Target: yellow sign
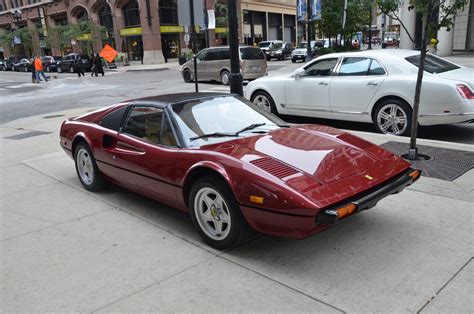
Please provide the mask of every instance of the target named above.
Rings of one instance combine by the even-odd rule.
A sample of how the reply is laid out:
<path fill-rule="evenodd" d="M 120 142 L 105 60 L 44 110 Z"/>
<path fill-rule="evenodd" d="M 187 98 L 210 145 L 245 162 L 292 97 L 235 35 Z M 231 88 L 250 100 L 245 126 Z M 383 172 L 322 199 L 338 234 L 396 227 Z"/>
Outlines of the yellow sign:
<path fill-rule="evenodd" d="M 140 27 L 136 27 L 134 28 L 125 28 L 120 30 L 120 36 L 132 36 L 141 35 L 142 33 L 142 28 Z"/>
<path fill-rule="evenodd" d="M 84 34 L 80 36 L 77 37 L 76 40 L 83 41 L 90 40 L 92 39 L 92 35 L 89 33 L 85 33 L 87 34 Z"/>
<path fill-rule="evenodd" d="M 184 31 L 184 26 L 180 25 L 178 26 L 160 26 L 160 32 L 163 33 L 183 33 Z M 200 31 L 200 26 L 195 26 L 195 30 L 198 34 Z"/>
<path fill-rule="evenodd" d="M 215 33 L 226 33 L 228 32 L 228 28 L 226 27 L 216 27 L 215 29 Z"/>

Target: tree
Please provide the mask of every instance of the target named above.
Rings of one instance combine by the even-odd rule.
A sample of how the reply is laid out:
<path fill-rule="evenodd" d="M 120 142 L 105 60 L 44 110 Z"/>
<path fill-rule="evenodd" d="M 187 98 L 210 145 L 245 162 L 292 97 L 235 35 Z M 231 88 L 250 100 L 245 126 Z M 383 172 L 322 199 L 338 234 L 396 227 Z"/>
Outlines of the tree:
<path fill-rule="evenodd" d="M 34 28 L 28 27 L 22 27 L 10 32 L 3 30 L 0 34 L 0 43 L 4 46 L 8 47 L 13 50 L 15 49 L 14 39 L 15 37 L 20 39 L 21 43 L 25 47 L 25 52 L 30 53 L 33 47 L 33 39 L 34 33 L 38 31 Z"/>
<path fill-rule="evenodd" d="M 408 159 L 415 160 L 418 158 L 416 144 L 420 98 L 426 56 L 428 46 L 432 39 L 436 39 L 438 31 L 442 28 L 446 28 L 449 32 L 454 22 L 454 18 L 458 12 L 463 10 L 465 5 L 467 4 L 467 0 L 409 0 L 409 10 L 415 10 L 422 18 L 422 23 L 423 35 L 419 42 L 417 43 L 414 34 L 409 32 L 398 13 L 401 3 L 397 0 L 376 0 L 377 5 L 381 12 L 393 19 L 398 21 L 410 39 L 414 44 L 419 44 L 420 50 L 420 57 L 418 67 L 418 72 L 415 90 L 412 119 L 411 124 L 411 131 L 410 148 L 408 154 Z"/>

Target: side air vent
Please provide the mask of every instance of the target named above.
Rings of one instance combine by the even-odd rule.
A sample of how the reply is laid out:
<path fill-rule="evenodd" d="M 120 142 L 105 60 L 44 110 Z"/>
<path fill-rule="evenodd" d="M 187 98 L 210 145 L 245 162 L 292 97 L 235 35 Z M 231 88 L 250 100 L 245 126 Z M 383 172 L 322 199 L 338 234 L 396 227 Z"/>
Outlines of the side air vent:
<path fill-rule="evenodd" d="M 341 134 L 343 135 L 338 136 L 338 139 L 342 140 L 351 144 L 361 149 L 365 149 L 369 147 L 373 146 L 373 144 L 369 142 L 352 135 L 353 134 L 346 133 Z"/>
<path fill-rule="evenodd" d="M 250 163 L 276 177 L 280 179 L 299 173 L 297 170 L 278 161 L 268 157 L 263 158 L 251 161 Z"/>

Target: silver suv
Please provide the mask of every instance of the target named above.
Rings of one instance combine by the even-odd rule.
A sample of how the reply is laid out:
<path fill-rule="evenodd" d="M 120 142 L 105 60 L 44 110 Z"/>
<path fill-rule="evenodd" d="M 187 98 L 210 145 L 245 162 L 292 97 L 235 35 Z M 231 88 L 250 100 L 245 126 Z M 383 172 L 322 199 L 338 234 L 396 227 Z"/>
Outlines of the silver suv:
<path fill-rule="evenodd" d="M 228 47 L 215 47 L 203 49 L 196 55 L 197 63 L 197 76 L 198 80 L 211 80 L 220 81 L 225 85 L 229 85 L 230 65 L 230 48 Z M 258 48 L 247 46 L 239 46 L 240 56 L 240 70 L 244 80 L 252 80 L 267 75 L 267 62 L 264 53 Z M 195 80 L 193 59 L 183 64 L 182 71 L 182 75 L 185 82 L 191 82 Z"/>

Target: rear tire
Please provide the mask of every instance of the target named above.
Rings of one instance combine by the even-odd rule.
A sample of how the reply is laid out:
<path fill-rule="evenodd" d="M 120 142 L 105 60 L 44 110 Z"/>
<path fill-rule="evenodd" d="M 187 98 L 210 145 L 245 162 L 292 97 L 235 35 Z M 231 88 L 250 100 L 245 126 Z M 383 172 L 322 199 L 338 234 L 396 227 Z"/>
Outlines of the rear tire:
<path fill-rule="evenodd" d="M 57 68 L 57 72 L 60 73 L 62 73 L 62 68 L 58 66 Z"/>
<path fill-rule="evenodd" d="M 252 103 L 253 103 L 262 109 L 273 114 L 278 116 L 278 112 L 277 110 L 273 99 L 267 92 L 263 91 L 257 91 L 252 95 L 251 99 Z"/>
<path fill-rule="evenodd" d="M 230 75 L 229 71 L 225 70 L 223 70 L 220 74 L 222 84 L 225 85 L 229 85 L 229 75 Z"/>
<path fill-rule="evenodd" d="M 186 83 L 191 83 L 193 80 L 191 71 L 189 69 L 185 69 L 183 72 L 183 78 Z"/>
<path fill-rule="evenodd" d="M 396 98 L 390 98 L 392 99 L 387 99 L 380 103 L 376 108 L 373 115 L 373 122 L 378 132 L 386 134 L 395 135 L 406 136 L 411 133 L 412 109 L 408 104 L 401 100 Z"/>
<path fill-rule="evenodd" d="M 228 249 L 236 246 L 246 240 L 251 232 L 251 229 L 243 216 L 232 192 L 224 180 L 213 176 L 201 178 L 191 188 L 188 207 L 189 205 L 191 219 L 205 243 L 216 249 L 221 250 Z"/>
<path fill-rule="evenodd" d="M 100 191 L 106 186 L 106 182 L 97 166 L 95 159 L 89 147 L 86 143 L 82 142 L 76 146 L 74 153 L 74 157 L 76 169 L 77 174 L 80 181 L 84 188 L 90 191 Z"/>

